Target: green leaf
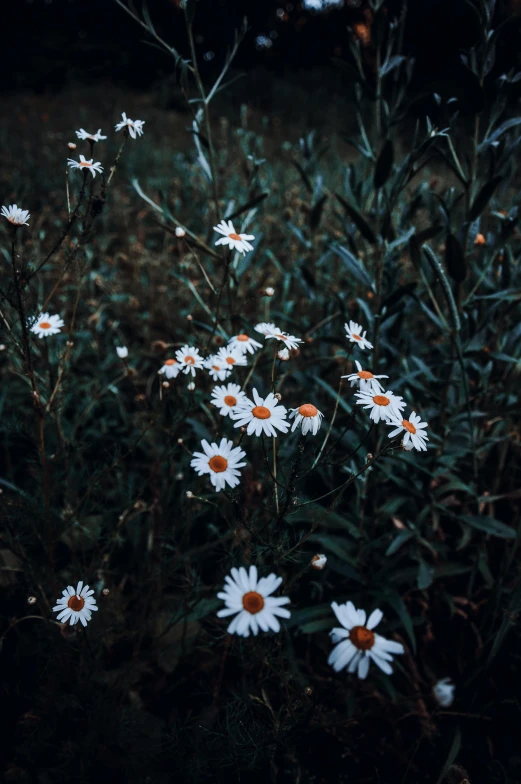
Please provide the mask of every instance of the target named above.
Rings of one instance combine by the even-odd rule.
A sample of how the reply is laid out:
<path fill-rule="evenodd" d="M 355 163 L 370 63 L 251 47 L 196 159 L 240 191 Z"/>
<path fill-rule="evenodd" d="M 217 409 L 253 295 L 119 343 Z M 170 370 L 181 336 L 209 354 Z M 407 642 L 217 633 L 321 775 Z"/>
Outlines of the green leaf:
<path fill-rule="evenodd" d="M 232 220 L 248 210 L 253 207 L 260 203 L 269 196 L 269 191 L 265 191 L 260 194 L 254 197 L 249 201 L 230 214 L 225 216 L 224 220 Z"/>
<path fill-rule="evenodd" d="M 408 541 L 412 538 L 414 538 L 414 533 L 410 531 L 401 531 L 396 537 L 390 545 L 387 550 L 385 554 L 387 556 L 393 555 L 395 553 Z"/>
<path fill-rule="evenodd" d="M 445 260 L 448 272 L 452 279 L 459 283 L 463 282 L 467 275 L 467 266 L 462 246 L 456 236 L 449 232 L 446 238 L 446 243 Z"/>
<path fill-rule="evenodd" d="M 331 249 L 340 257 L 350 274 L 357 280 L 369 289 L 374 290 L 374 284 L 366 270 L 363 262 L 359 259 L 349 250 L 346 247 L 338 245 L 339 246 L 331 246 Z"/>
<path fill-rule="evenodd" d="M 416 644 L 412 620 L 402 599 L 396 592 L 390 591 L 386 591 L 385 598 L 388 604 L 395 610 L 403 624 L 411 643 L 414 653 L 416 653 Z"/>
<path fill-rule="evenodd" d="M 376 236 L 370 226 L 357 209 L 336 192 L 335 196 L 342 205 L 348 215 L 355 224 L 364 238 L 371 244 L 375 244 L 377 240 Z"/>
<path fill-rule="evenodd" d="M 421 561 L 419 565 L 417 579 L 417 585 L 419 590 L 425 590 L 432 584 L 434 575 L 434 568 L 423 561 Z"/>
<path fill-rule="evenodd" d="M 391 140 L 387 139 L 384 143 L 376 163 L 373 182 L 375 189 L 382 188 L 391 173 L 394 160 L 394 148 Z"/>
<path fill-rule="evenodd" d="M 468 216 L 468 221 L 474 221 L 484 210 L 497 187 L 502 180 L 501 176 L 496 175 L 483 185 L 470 208 Z"/>
<path fill-rule="evenodd" d="M 507 539 L 512 539 L 516 538 L 516 530 L 493 518 L 482 515 L 473 515 L 460 518 L 467 524 L 476 529 L 492 535 Z"/>

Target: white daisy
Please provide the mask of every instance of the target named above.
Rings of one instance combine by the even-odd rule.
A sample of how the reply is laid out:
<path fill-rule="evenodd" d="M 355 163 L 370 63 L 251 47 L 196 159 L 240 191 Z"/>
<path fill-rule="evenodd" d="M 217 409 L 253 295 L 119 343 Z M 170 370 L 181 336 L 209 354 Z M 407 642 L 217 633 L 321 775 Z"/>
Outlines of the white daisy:
<path fill-rule="evenodd" d="M 409 420 L 402 419 L 400 415 L 389 417 L 388 424 L 397 428 L 390 433 L 388 438 L 392 438 L 403 432 L 405 433 L 403 440 L 403 445 L 406 446 L 411 443 L 413 448 L 419 451 L 427 451 L 427 447 L 425 441 L 429 440 L 424 430 L 429 424 L 422 422 L 420 417 L 412 410 Z"/>
<path fill-rule="evenodd" d="M 245 333 L 241 333 L 231 338 L 228 344 L 228 349 L 232 350 L 236 350 L 242 353 L 247 353 L 254 354 L 257 349 L 262 348 L 262 344 L 256 341 Z"/>
<path fill-rule="evenodd" d="M 246 399 L 246 396 L 238 384 L 230 383 L 225 386 L 216 386 L 212 391 L 210 402 L 219 409 L 219 413 L 223 416 L 228 416 L 240 403 Z"/>
<path fill-rule="evenodd" d="M 275 333 L 280 332 L 279 328 L 275 324 L 267 322 L 260 322 L 253 328 L 258 332 L 263 335 L 267 335 L 269 333 Z"/>
<path fill-rule="evenodd" d="M 365 679 L 368 673 L 371 658 L 382 671 L 388 674 L 392 674 L 392 668 L 389 663 L 392 659 L 392 654 L 404 654 L 404 648 L 402 644 L 385 638 L 377 634 L 373 630 L 381 621 L 383 614 L 381 610 L 375 609 L 371 614 L 366 623 L 366 612 L 362 610 L 356 610 L 352 602 L 348 602 L 342 605 L 332 602 L 331 606 L 336 616 L 344 628 L 334 628 L 330 633 L 333 643 L 339 643 L 333 649 L 328 659 L 328 663 L 338 672 L 347 667 L 348 672 L 352 673 L 358 670 L 358 678 Z"/>
<path fill-rule="evenodd" d="M 83 581 L 79 581 L 75 590 L 71 585 L 62 591 L 62 596 L 58 599 L 53 611 L 59 613 L 57 620 L 65 624 L 70 618 L 70 625 L 75 625 L 78 621 L 86 628 L 87 622 L 91 620 L 92 612 L 99 610 L 93 597 L 94 591 L 87 585 L 83 586 Z"/>
<path fill-rule="evenodd" d="M 203 368 L 204 359 L 199 354 L 199 349 L 185 344 L 182 348 L 176 351 L 176 360 L 182 365 L 182 372 L 186 374 L 190 373 L 194 376 L 197 369 Z"/>
<path fill-rule="evenodd" d="M 355 401 L 366 409 L 371 409 L 370 417 L 376 424 L 381 421 L 389 422 L 391 417 L 399 417 L 402 409 L 406 406 L 402 397 L 394 395 L 391 391 L 387 391 L 375 394 L 371 392 L 367 393 L 361 392 L 354 395 L 359 399 Z"/>
<path fill-rule="evenodd" d="M 124 359 L 129 356 L 128 355 L 128 348 L 125 346 L 117 346 L 116 349 L 117 356 L 122 359 Z"/>
<path fill-rule="evenodd" d="M 134 121 L 127 117 L 124 111 L 122 114 L 122 121 L 115 125 L 115 130 L 118 131 L 122 130 L 123 128 L 127 128 L 130 135 L 133 139 L 135 139 L 143 134 L 143 126 L 145 123 L 145 121 L 138 120 L 134 120 Z"/>
<path fill-rule="evenodd" d="M 296 349 L 300 346 L 298 345 L 304 341 L 285 332 L 274 331 L 270 331 L 265 334 L 265 339 L 276 339 L 282 341 L 288 349 Z"/>
<path fill-rule="evenodd" d="M 252 389 L 254 401 L 245 397 L 234 411 L 230 413 L 230 417 L 236 421 L 234 427 L 247 426 L 247 434 L 258 436 L 262 433 L 274 437 L 278 436 L 276 430 L 286 433 L 290 426 L 286 418 L 287 410 L 284 406 L 278 406 L 278 401 L 274 394 L 270 393 L 265 399 L 261 399 L 256 389 Z"/>
<path fill-rule="evenodd" d="M 210 474 L 210 481 L 217 491 L 223 490 L 227 483 L 232 489 L 240 483 L 240 473 L 237 469 L 247 464 L 239 461 L 247 454 L 239 447 L 233 447 L 233 441 L 222 438 L 220 444 L 214 443 L 210 444 L 204 439 L 200 442 L 204 452 L 194 452 L 190 465 L 196 470 L 199 476 Z"/>
<path fill-rule="evenodd" d="M 290 618 L 291 612 L 281 606 L 290 602 L 289 597 L 272 597 L 271 595 L 281 584 L 282 578 L 272 573 L 265 577 L 258 579 L 257 568 L 251 565 L 248 573 L 244 567 L 231 569 L 231 577 L 226 575 L 224 590 L 218 593 L 217 597 L 225 602 L 226 607 L 217 613 L 218 617 L 236 616 L 227 628 L 228 633 L 246 637 L 250 636 L 250 630 L 256 636 L 259 630 L 266 632 L 270 630 L 277 633 L 280 629 L 280 624 L 277 617 Z"/>
<path fill-rule="evenodd" d="M 433 693 L 436 700 L 441 707 L 447 707 L 451 706 L 454 700 L 455 685 L 452 682 L 450 678 L 446 677 L 438 681 L 433 687 Z"/>
<path fill-rule="evenodd" d="M 80 161 L 78 162 L 73 159 L 68 158 L 68 164 L 71 168 L 76 169 L 89 169 L 94 179 L 97 172 L 101 174 L 103 170 L 100 162 L 94 163 L 94 159 L 87 161 L 84 156 L 80 153 Z"/>
<path fill-rule="evenodd" d="M 40 338 L 59 333 L 64 325 L 64 321 L 57 315 L 50 316 L 49 313 L 41 313 L 30 329 L 35 334 Z"/>
<path fill-rule="evenodd" d="M 377 380 L 383 378 L 388 378 L 388 375 L 380 375 L 376 376 L 370 371 L 362 369 L 362 365 L 356 360 L 355 361 L 357 372 L 340 377 L 342 378 L 346 378 L 351 382 L 351 386 L 355 386 L 358 385 L 361 392 L 371 393 L 375 393 L 383 391 L 382 384 Z"/>
<path fill-rule="evenodd" d="M 290 409 L 289 417 L 291 418 L 296 417 L 291 429 L 292 433 L 297 427 L 301 426 L 302 434 L 305 435 L 310 431 L 314 435 L 316 435 L 321 425 L 323 415 L 313 404 L 307 403 L 295 409 Z"/>
<path fill-rule="evenodd" d="M 350 320 L 349 324 L 344 324 L 347 336 L 350 342 L 356 343 L 362 350 L 366 348 L 372 349 L 373 345 L 366 338 L 366 331 L 362 331 L 362 326 L 353 321 Z"/>
<path fill-rule="evenodd" d="M 208 370 L 209 374 L 214 381 L 223 381 L 232 373 L 232 366 L 223 362 L 221 359 L 218 359 L 217 355 L 212 355 L 205 360 L 204 367 Z"/>
<path fill-rule="evenodd" d="M 169 357 L 164 364 L 158 372 L 159 374 L 163 374 L 167 379 L 176 378 L 182 370 L 182 364 L 175 359 Z"/>
<path fill-rule="evenodd" d="M 101 128 L 94 134 L 90 134 L 80 127 L 80 130 L 76 132 L 77 137 L 82 140 L 89 140 L 94 142 L 98 142 L 101 140 L 107 139 L 107 136 L 101 136 Z"/>
<path fill-rule="evenodd" d="M 232 349 L 229 347 L 223 347 L 219 349 L 216 355 L 217 360 L 229 367 L 232 368 L 236 366 L 247 366 L 247 359 L 245 353 L 237 349 Z"/>
<path fill-rule="evenodd" d="M 1 215 L 6 218 L 9 222 L 15 226 L 28 225 L 28 219 L 30 215 L 28 210 L 24 210 L 20 208 L 15 204 L 8 207 L 2 206 L 1 211 Z"/>
<path fill-rule="evenodd" d="M 253 250 L 253 246 L 247 241 L 254 239 L 254 235 L 240 234 L 236 233 L 233 223 L 229 221 L 222 220 L 218 225 L 214 227 L 215 231 L 225 236 L 216 241 L 215 245 L 226 245 L 235 250 L 239 251 L 245 255 L 246 251 L 250 251 Z"/>

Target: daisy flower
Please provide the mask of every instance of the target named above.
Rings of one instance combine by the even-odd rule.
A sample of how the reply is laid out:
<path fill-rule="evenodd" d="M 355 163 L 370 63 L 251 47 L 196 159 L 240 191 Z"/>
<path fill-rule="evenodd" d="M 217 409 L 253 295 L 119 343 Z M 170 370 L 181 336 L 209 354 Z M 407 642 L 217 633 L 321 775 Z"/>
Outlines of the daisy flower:
<path fill-rule="evenodd" d="M 250 251 L 253 250 L 253 246 L 247 241 L 254 239 L 254 235 L 240 234 L 236 233 L 233 223 L 229 221 L 222 220 L 217 226 L 213 227 L 215 231 L 225 236 L 216 241 L 215 245 L 224 245 L 228 246 L 232 249 L 239 251 L 245 255 L 246 251 Z"/>
<path fill-rule="evenodd" d="M 35 334 L 40 338 L 59 333 L 64 325 L 64 321 L 59 316 L 55 315 L 50 316 L 49 313 L 41 313 L 30 329 Z"/>
<path fill-rule="evenodd" d="M 101 128 L 94 134 L 90 134 L 80 127 L 80 130 L 76 132 L 77 137 L 82 140 L 89 140 L 94 142 L 98 142 L 98 141 L 107 139 L 107 136 L 101 136 Z"/>
<path fill-rule="evenodd" d="M 203 368 L 204 359 L 199 354 L 199 349 L 186 345 L 185 344 L 182 348 L 176 351 L 176 359 L 181 365 L 182 372 L 186 374 L 190 373 L 194 376 L 197 369 Z"/>
<path fill-rule="evenodd" d="M 455 685 L 452 682 L 450 678 L 446 677 L 438 681 L 433 687 L 433 693 L 436 700 L 441 707 L 447 707 L 451 706 L 454 700 Z"/>
<path fill-rule="evenodd" d="M 262 344 L 250 337 L 246 334 L 242 333 L 231 338 L 228 344 L 228 349 L 232 350 L 236 350 L 242 353 L 247 353 L 254 354 L 257 349 L 262 348 Z"/>
<path fill-rule="evenodd" d="M 124 359 L 128 357 L 128 348 L 125 346 L 119 346 L 115 348 L 117 355 L 120 359 Z"/>
<path fill-rule="evenodd" d="M 305 435 L 310 431 L 314 435 L 316 435 L 321 425 L 323 415 L 313 404 L 307 403 L 295 409 L 290 409 L 290 418 L 296 417 L 291 429 L 292 433 L 297 427 L 301 426 L 302 434 Z"/>
<path fill-rule="evenodd" d="M 267 335 L 269 333 L 275 333 L 280 332 L 279 328 L 275 324 L 266 322 L 260 322 L 253 328 L 258 332 L 263 335 Z"/>
<path fill-rule="evenodd" d="M 57 601 L 56 605 L 53 609 L 54 612 L 58 612 L 57 620 L 65 624 L 70 618 L 70 625 L 76 624 L 79 620 L 84 627 L 87 627 L 87 622 L 91 620 L 92 612 L 99 610 L 93 597 L 94 591 L 87 585 L 83 586 L 83 581 L 79 581 L 75 590 L 72 585 L 63 590 L 62 595 Z"/>
<path fill-rule="evenodd" d="M 303 342 L 303 340 L 294 336 L 290 335 L 285 332 L 271 331 L 265 334 L 265 339 L 269 339 L 273 338 L 281 341 L 285 344 L 288 349 L 296 349 L 300 346 L 298 345 Z"/>
<path fill-rule="evenodd" d="M 262 399 L 255 388 L 252 390 L 254 401 L 245 397 L 234 411 L 230 413 L 230 417 L 236 421 L 234 427 L 247 426 L 247 434 L 259 436 L 262 432 L 268 436 L 277 437 L 276 429 L 286 433 L 290 426 L 286 418 L 287 410 L 284 406 L 278 406 L 278 401 L 274 394 L 270 393 L 266 398 Z"/>
<path fill-rule="evenodd" d="M 385 638 L 377 634 L 373 630 L 381 621 L 383 614 L 381 610 L 375 609 L 371 614 L 366 623 L 366 612 L 362 610 L 356 610 L 352 602 L 348 602 L 342 605 L 332 602 L 331 606 L 343 628 L 334 628 L 330 633 L 333 643 L 338 643 L 333 649 L 328 659 L 328 663 L 337 672 L 347 667 L 348 672 L 352 673 L 358 670 L 358 678 L 365 679 L 367 675 L 371 658 L 385 674 L 392 674 L 392 668 L 389 663 L 392 659 L 392 654 L 404 654 L 404 648 L 402 644 Z"/>
<path fill-rule="evenodd" d="M 219 349 L 216 355 L 217 360 L 229 367 L 232 368 L 237 365 L 240 366 L 247 366 L 247 359 L 244 352 L 237 349 L 232 349 L 229 347 L 223 347 Z"/>
<path fill-rule="evenodd" d="M 357 343 L 362 350 L 366 348 L 372 349 L 373 345 L 366 338 L 366 331 L 362 331 L 362 326 L 353 321 L 350 320 L 349 325 L 344 323 L 344 329 L 345 327 L 347 337 L 350 342 Z"/>
<path fill-rule="evenodd" d="M 94 159 L 87 161 L 84 156 L 80 153 L 80 161 L 78 162 L 73 159 L 68 158 L 68 164 L 71 168 L 76 169 L 89 169 L 94 179 L 97 172 L 101 174 L 103 170 L 100 162 L 94 163 Z"/>
<path fill-rule="evenodd" d="M 15 226 L 28 225 L 28 219 L 30 215 L 28 210 L 23 210 L 15 204 L 8 207 L 2 206 L 1 211 L 1 215 L 7 219 L 11 224 Z"/>
<path fill-rule="evenodd" d="M 224 380 L 231 374 L 232 368 L 230 365 L 225 363 L 215 355 L 212 355 L 205 360 L 204 367 L 208 370 L 211 377 L 214 381 Z"/>
<path fill-rule="evenodd" d="M 231 416 L 231 412 L 239 405 L 246 400 L 246 396 L 238 384 L 230 383 L 225 386 L 216 386 L 212 391 L 210 402 L 219 409 L 219 413 L 223 416 Z"/>
<path fill-rule="evenodd" d="M 272 597 L 271 595 L 281 584 L 282 578 L 272 573 L 265 577 L 259 579 L 256 566 L 250 566 L 248 573 L 244 567 L 231 569 L 231 577 L 226 575 L 224 590 L 218 593 L 217 597 L 225 602 L 226 607 L 217 613 L 218 617 L 236 616 L 227 628 L 228 633 L 246 637 L 250 636 L 250 630 L 256 636 L 259 630 L 266 632 L 270 630 L 277 633 L 280 629 L 280 624 L 277 617 L 290 618 L 291 612 L 281 606 L 290 602 L 289 597 Z"/>
<path fill-rule="evenodd" d="M 122 121 L 115 125 L 115 130 L 118 131 L 122 130 L 123 128 L 127 128 L 130 135 L 133 139 L 135 139 L 143 134 L 143 126 L 145 123 L 145 121 L 138 120 L 134 120 L 134 121 L 127 117 L 125 112 L 122 112 Z"/>
<path fill-rule="evenodd" d="M 176 378 L 181 371 L 182 367 L 181 363 L 174 359 L 169 357 L 164 364 L 158 372 L 159 374 L 163 374 L 167 379 Z"/>
<path fill-rule="evenodd" d="M 237 469 L 247 465 L 240 460 L 247 455 L 240 447 L 233 447 L 233 442 L 223 438 L 219 445 L 215 443 L 210 444 L 204 439 L 200 442 L 204 452 L 194 452 L 190 465 L 196 470 L 199 476 L 210 474 L 210 481 L 217 491 L 223 490 L 227 483 L 232 489 L 240 483 L 240 473 Z"/>
<path fill-rule="evenodd" d="M 420 417 L 412 410 L 409 420 L 403 419 L 399 416 L 393 416 L 388 419 L 388 424 L 397 428 L 390 433 L 388 438 L 392 438 L 403 432 L 405 433 L 403 440 L 404 447 L 411 443 L 413 448 L 419 451 L 427 451 L 427 447 L 424 441 L 429 440 L 424 430 L 429 424 L 422 422 Z"/>
<path fill-rule="evenodd" d="M 355 361 L 357 372 L 340 377 L 342 378 L 346 378 L 351 382 L 351 386 L 355 386 L 358 384 L 361 392 L 372 393 L 382 392 L 382 386 L 378 380 L 382 378 L 388 378 L 388 375 L 381 375 L 375 376 L 372 372 L 362 369 L 362 365 L 356 360 Z"/>
<path fill-rule="evenodd" d="M 371 392 L 367 393 L 361 392 L 354 395 L 359 399 L 355 401 L 366 409 L 371 409 L 370 416 L 371 420 L 376 424 L 381 421 L 390 421 L 391 417 L 399 417 L 402 409 L 406 406 L 402 397 L 394 395 L 390 390 L 385 392 L 380 392 L 376 394 Z"/>

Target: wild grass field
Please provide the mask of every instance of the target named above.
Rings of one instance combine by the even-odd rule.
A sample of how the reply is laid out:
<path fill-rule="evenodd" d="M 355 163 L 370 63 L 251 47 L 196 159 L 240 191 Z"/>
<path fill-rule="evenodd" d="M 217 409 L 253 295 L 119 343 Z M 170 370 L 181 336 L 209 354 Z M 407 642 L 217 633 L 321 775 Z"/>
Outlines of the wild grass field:
<path fill-rule="evenodd" d="M 388 19 L 375 1 L 372 40 L 376 72 L 367 71 L 359 38 L 352 39 L 352 112 L 349 118 L 319 101 L 299 127 L 282 108 L 277 117 L 242 106 L 227 113 L 225 97 L 201 81 L 194 57 L 184 52 L 179 81 L 190 102 L 183 113 L 165 109 L 150 95 L 75 85 L 56 95 L 8 98 L 0 125 L 1 204 L 30 211 L 29 217 L 7 208 L 1 222 L 0 541 L 2 764 L 8 782 L 204 782 L 209 781 L 509 784 L 521 781 L 520 727 L 520 343 L 519 112 L 507 96 L 518 75 L 506 74 L 488 94 L 483 87 L 502 28 L 492 29 L 491 4 L 482 2 L 483 39 L 468 56 L 469 82 L 484 105 L 475 117 L 462 114 L 457 103 L 436 96 L 437 116 L 410 122 L 410 61 L 401 54 L 401 22 Z M 94 136 L 99 127 L 106 140 L 80 140 L 81 128 Z"/>

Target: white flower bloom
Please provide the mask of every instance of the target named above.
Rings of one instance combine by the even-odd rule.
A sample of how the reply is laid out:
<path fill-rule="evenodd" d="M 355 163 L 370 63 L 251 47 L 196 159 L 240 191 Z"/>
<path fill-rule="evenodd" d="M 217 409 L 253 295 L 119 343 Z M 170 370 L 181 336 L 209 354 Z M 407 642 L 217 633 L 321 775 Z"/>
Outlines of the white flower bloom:
<path fill-rule="evenodd" d="M 91 620 L 92 612 L 99 610 L 93 597 L 94 591 L 87 585 L 83 586 L 83 581 L 79 581 L 75 590 L 71 585 L 62 591 L 62 596 L 57 601 L 56 605 L 53 609 L 54 612 L 58 612 L 57 620 L 65 624 L 70 618 L 70 626 L 75 624 L 79 621 L 86 628 L 87 622 Z"/>
<path fill-rule="evenodd" d="M 211 377 L 214 381 L 224 380 L 232 373 L 232 366 L 224 362 L 215 355 L 212 355 L 205 360 L 204 367 L 208 370 Z"/>
<path fill-rule="evenodd" d="M 413 410 L 410 415 L 409 420 L 403 419 L 399 415 L 390 417 L 387 423 L 396 428 L 389 434 L 389 438 L 392 438 L 403 432 L 405 433 L 403 440 L 403 444 L 406 448 L 410 442 L 413 448 L 419 451 L 427 451 L 427 447 L 425 441 L 429 440 L 424 430 L 429 424 L 422 422 L 420 418 Z"/>
<path fill-rule="evenodd" d="M 327 561 L 327 556 L 324 554 L 317 554 L 312 557 L 310 563 L 311 567 L 317 570 L 322 570 L 325 568 Z"/>
<path fill-rule="evenodd" d="M 288 361 L 290 358 L 290 353 L 288 349 L 284 348 L 277 353 L 277 357 L 282 361 Z"/>
<path fill-rule="evenodd" d="M 248 241 L 255 239 L 254 235 L 240 234 L 236 233 L 233 223 L 229 221 L 222 220 L 218 225 L 214 227 L 215 231 L 225 236 L 216 241 L 215 245 L 224 245 L 228 246 L 232 249 L 239 251 L 245 255 L 246 251 L 250 251 L 254 248 Z"/>
<path fill-rule="evenodd" d="M 305 435 L 310 431 L 314 435 L 316 435 L 321 425 L 323 415 L 313 404 L 307 403 L 302 405 L 298 408 L 290 409 L 289 417 L 291 418 L 296 417 L 291 429 L 292 433 L 296 428 L 300 426 L 302 430 L 302 434 Z"/>
<path fill-rule="evenodd" d="M 164 364 L 158 372 L 159 374 L 163 374 L 167 379 L 176 378 L 181 371 L 183 366 L 180 362 L 172 358 L 168 358 Z"/>
<path fill-rule="evenodd" d="M 266 632 L 270 630 L 277 633 L 280 629 L 280 624 L 277 617 L 290 618 L 291 612 L 281 606 L 290 602 L 289 597 L 272 597 L 271 595 L 281 584 L 282 578 L 272 573 L 265 577 L 258 579 L 257 568 L 251 565 L 248 573 L 244 567 L 231 569 L 231 577 L 227 575 L 225 579 L 224 591 L 218 593 L 217 597 L 225 602 L 226 607 L 217 613 L 218 617 L 236 616 L 227 628 L 228 633 L 246 637 L 250 636 L 250 630 L 256 636 L 259 630 Z"/>
<path fill-rule="evenodd" d="M 352 602 L 348 602 L 342 605 L 332 602 L 331 606 L 343 628 L 335 628 L 329 633 L 335 646 L 329 657 L 328 662 L 336 672 L 348 667 L 348 672 L 352 673 L 358 670 L 358 678 L 365 679 L 368 673 L 371 658 L 382 671 L 388 674 L 392 674 L 392 668 L 389 663 L 392 659 L 392 654 L 404 654 L 404 649 L 402 644 L 385 638 L 372 631 L 381 621 L 383 614 L 380 609 L 375 609 L 366 621 L 366 612 L 362 610 L 356 610 Z"/>
<path fill-rule="evenodd" d="M 357 372 L 340 377 L 342 378 L 346 378 L 351 382 L 351 386 L 355 386 L 358 385 L 361 392 L 371 393 L 375 394 L 384 390 L 378 379 L 389 377 L 386 375 L 379 375 L 375 376 L 372 372 L 362 369 L 362 365 L 356 360 L 355 361 Z"/>
<path fill-rule="evenodd" d="M 2 206 L 1 211 L 1 215 L 7 219 L 11 224 L 15 226 L 28 225 L 28 219 L 30 215 L 28 210 L 24 210 L 20 208 L 15 204 L 8 207 Z"/>
<path fill-rule="evenodd" d="M 216 386 L 212 391 L 210 402 L 219 409 L 219 413 L 223 416 L 231 416 L 231 412 L 246 399 L 246 396 L 238 384 L 230 383 L 225 386 Z"/>
<path fill-rule="evenodd" d="M 230 417 L 236 421 L 234 427 L 247 426 L 247 434 L 258 436 L 262 433 L 274 437 L 278 436 L 276 430 L 286 433 L 290 426 L 286 418 L 287 412 L 285 406 L 278 406 L 278 401 L 274 394 L 270 393 L 265 399 L 261 398 L 256 389 L 252 389 L 254 401 L 245 397 L 234 411 L 230 413 Z"/>
<path fill-rule="evenodd" d="M 219 349 L 216 355 L 217 360 L 229 367 L 233 369 L 236 366 L 247 366 L 247 359 L 245 353 L 237 349 L 232 349 L 229 347 L 223 347 Z"/>
<path fill-rule="evenodd" d="M 433 687 L 433 693 L 436 700 L 441 707 L 447 707 L 451 706 L 454 700 L 455 685 L 452 682 L 450 678 L 446 677 L 438 681 Z"/>
<path fill-rule="evenodd" d="M 127 117 L 125 111 L 122 114 L 122 121 L 115 125 L 115 130 L 119 131 L 126 127 L 131 137 L 135 139 L 143 134 L 143 126 L 145 123 L 145 121 L 138 120 L 134 120 L 134 121 Z"/>
<path fill-rule="evenodd" d="M 274 339 L 282 341 L 288 349 L 296 349 L 300 346 L 298 345 L 304 341 L 285 332 L 274 331 L 270 331 L 265 334 L 265 339 Z"/>
<path fill-rule="evenodd" d="M 195 389 L 195 383 L 193 382 L 189 382 L 187 386 L 188 391 L 194 391 Z"/>
<path fill-rule="evenodd" d="M 107 136 L 101 136 L 101 128 L 94 134 L 90 134 L 82 128 L 76 132 L 77 137 L 82 140 L 90 140 L 94 142 L 98 142 L 101 140 L 107 139 Z"/>
<path fill-rule="evenodd" d="M 241 333 L 231 338 L 228 344 L 228 349 L 232 350 L 236 350 L 242 353 L 247 353 L 254 354 L 257 349 L 262 348 L 262 344 L 256 341 L 245 333 Z"/>
<path fill-rule="evenodd" d="M 49 313 L 41 313 L 30 329 L 35 334 L 40 338 L 59 333 L 64 325 L 64 321 L 57 315 L 50 316 Z"/>
<path fill-rule="evenodd" d="M 265 290 L 265 295 L 269 297 L 270 297 L 274 296 L 275 292 L 275 289 L 272 287 L 267 287 Z"/>
<path fill-rule="evenodd" d="M 372 350 L 373 346 L 366 338 L 366 331 L 362 331 L 362 326 L 353 321 L 350 320 L 349 324 L 344 324 L 347 336 L 350 342 L 356 343 L 362 350 L 366 348 Z"/>
<path fill-rule="evenodd" d="M 100 162 L 94 163 L 94 159 L 87 161 L 84 156 L 80 153 L 80 161 L 78 162 L 73 159 L 68 158 L 68 164 L 71 168 L 76 169 L 89 169 L 94 179 L 97 171 L 100 175 L 103 171 L 103 168 Z"/>
<path fill-rule="evenodd" d="M 175 233 L 176 237 L 181 238 L 185 236 L 186 235 L 186 231 L 181 227 L 177 226 L 175 230 Z"/>
<path fill-rule="evenodd" d="M 195 376 L 196 370 L 202 368 L 204 365 L 204 359 L 199 354 L 199 349 L 185 344 L 182 348 L 176 351 L 176 359 L 181 365 L 182 372 L 186 374 L 191 373 L 192 376 Z"/>
<path fill-rule="evenodd" d="M 259 333 L 266 336 L 269 333 L 276 333 L 280 332 L 279 328 L 275 324 L 266 322 L 260 322 L 253 328 Z"/>
<path fill-rule="evenodd" d="M 247 454 L 239 447 L 233 447 L 233 442 L 223 438 L 219 445 L 215 443 L 210 444 L 204 439 L 200 442 L 204 452 L 194 452 L 190 465 L 196 470 L 199 476 L 210 474 L 210 481 L 217 491 L 223 490 L 227 483 L 232 489 L 240 483 L 240 473 L 237 469 L 246 465 L 246 462 L 240 462 Z"/>
<path fill-rule="evenodd" d="M 406 406 L 402 397 L 395 395 L 390 390 L 376 394 L 370 393 L 356 393 L 357 400 L 357 404 L 363 405 L 364 409 L 371 409 L 370 416 L 371 420 L 377 424 L 381 421 L 389 422 L 391 417 L 399 417 L 402 409 Z"/>
<path fill-rule="evenodd" d="M 116 352 L 119 358 L 124 359 L 129 356 L 128 355 L 128 348 L 125 346 L 120 346 L 116 347 Z"/>

